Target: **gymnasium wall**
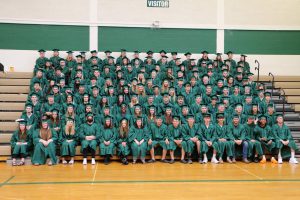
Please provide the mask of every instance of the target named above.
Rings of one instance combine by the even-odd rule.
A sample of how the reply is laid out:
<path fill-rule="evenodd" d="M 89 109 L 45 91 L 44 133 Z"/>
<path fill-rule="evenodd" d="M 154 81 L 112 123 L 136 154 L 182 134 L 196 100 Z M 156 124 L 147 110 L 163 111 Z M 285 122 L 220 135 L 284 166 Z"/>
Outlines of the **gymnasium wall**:
<path fill-rule="evenodd" d="M 129 51 L 139 50 L 144 52 L 150 49 L 156 51 L 163 49 L 169 51 L 173 50 L 183 53 L 190 50 L 195 58 L 200 57 L 199 53 L 205 49 L 211 53 L 233 51 L 237 54 L 234 58 L 239 59 L 238 53 L 248 54 L 247 58 L 254 71 L 255 59 L 259 60 L 261 64 L 261 74 L 267 75 L 270 71 L 277 75 L 293 75 L 300 72 L 300 15 L 298 11 L 300 7 L 300 0 L 267 0 L 263 1 L 257 0 L 184 0 L 169 0 L 169 8 L 147 8 L 147 0 L 75 0 L 71 1 L 63 0 L 40 1 L 36 0 L 21 1 L 15 0 L 1 0 L 0 15 L 0 61 L 5 65 L 6 69 L 11 66 L 15 67 L 15 71 L 31 71 L 35 59 L 38 55 L 36 50 L 42 48 L 49 50 L 56 48 L 63 50 L 86 51 L 96 49 L 102 51 L 109 49 L 116 52 L 116 57 L 120 48 L 125 48 Z M 159 29 L 151 28 L 153 23 L 159 23 Z M 105 53 L 101 52 L 98 56 L 103 57 Z M 47 52 L 47 56 L 51 56 L 51 52 Z M 65 56 L 65 52 L 61 52 L 61 56 Z"/>

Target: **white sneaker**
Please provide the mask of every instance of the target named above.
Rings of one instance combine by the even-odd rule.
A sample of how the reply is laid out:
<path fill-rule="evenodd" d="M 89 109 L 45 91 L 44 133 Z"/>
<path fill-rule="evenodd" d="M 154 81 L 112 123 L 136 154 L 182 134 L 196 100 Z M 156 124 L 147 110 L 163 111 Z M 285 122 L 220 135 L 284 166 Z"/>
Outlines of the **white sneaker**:
<path fill-rule="evenodd" d="M 83 165 L 87 165 L 87 159 L 85 157 L 83 160 Z"/>
<path fill-rule="evenodd" d="M 216 158 L 212 158 L 211 161 L 211 163 L 218 164 L 219 162 Z"/>
<path fill-rule="evenodd" d="M 70 159 L 69 164 L 73 165 L 71 164 L 74 164 L 74 160 L 71 160 Z"/>
<path fill-rule="evenodd" d="M 283 163 L 282 158 L 278 158 L 278 164 L 282 164 Z"/>
<path fill-rule="evenodd" d="M 289 163 L 294 164 L 298 164 L 298 162 L 296 158 L 290 158 Z"/>
<path fill-rule="evenodd" d="M 67 162 L 68 161 L 64 160 L 63 159 L 62 164 L 67 164 Z"/>
<path fill-rule="evenodd" d="M 95 159 L 96 158 L 92 158 L 91 163 L 93 165 L 95 165 L 96 164 Z"/>
<path fill-rule="evenodd" d="M 208 160 L 206 156 L 203 160 L 203 162 L 205 165 L 208 161 Z"/>

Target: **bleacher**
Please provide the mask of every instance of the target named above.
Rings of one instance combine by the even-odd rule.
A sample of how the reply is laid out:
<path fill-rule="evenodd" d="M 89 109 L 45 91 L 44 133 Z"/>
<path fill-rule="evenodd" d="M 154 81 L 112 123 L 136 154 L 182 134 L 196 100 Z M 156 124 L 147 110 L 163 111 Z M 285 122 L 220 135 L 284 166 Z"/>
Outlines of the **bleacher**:
<path fill-rule="evenodd" d="M 11 156 L 10 139 L 14 130 L 16 130 L 17 124 L 15 120 L 19 118 L 21 114 L 24 109 L 25 104 L 28 94 L 30 81 L 33 75 L 29 72 L 8 72 L 4 73 L 0 73 L 0 161 L 5 161 Z"/>
<path fill-rule="evenodd" d="M 30 81 L 33 75 L 31 72 L 8 72 L 0 74 L 0 160 L 5 161 L 9 159 L 11 154 L 10 140 L 12 133 L 16 130 L 17 124 L 15 120 L 20 117 L 21 113 L 24 109 L 25 104 L 29 90 Z M 300 109 L 300 76 L 275 76 L 272 100 L 276 103 L 276 112 L 283 112 L 283 103 L 285 108 L 285 122 L 290 128 L 298 146 L 300 146 L 300 119 L 299 115 Z M 260 78 L 260 82 L 264 83 L 268 91 L 272 90 L 271 76 L 263 75 Z M 80 153 L 80 146 L 78 146 L 76 150 L 76 159 L 81 159 L 82 157 Z M 281 89 L 285 91 L 286 98 L 284 102 L 283 98 L 283 93 Z M 297 156 L 298 158 L 300 156 L 298 151 Z M 113 158 L 117 160 L 117 157 Z"/>

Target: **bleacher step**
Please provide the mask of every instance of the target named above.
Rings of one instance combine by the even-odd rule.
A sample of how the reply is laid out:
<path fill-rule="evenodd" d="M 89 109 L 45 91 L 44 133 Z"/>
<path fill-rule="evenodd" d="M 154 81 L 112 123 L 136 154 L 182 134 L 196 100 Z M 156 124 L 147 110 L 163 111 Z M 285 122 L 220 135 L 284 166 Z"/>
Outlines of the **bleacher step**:
<path fill-rule="evenodd" d="M 0 144 L 9 144 L 12 136 L 12 133 L 0 133 Z"/>
<path fill-rule="evenodd" d="M 22 113 L 20 112 L 0 112 L 0 121 L 14 121 L 20 117 Z"/>
<path fill-rule="evenodd" d="M 17 94 L 28 94 L 29 92 L 29 87 L 27 86 L 0 86 L 0 93 Z"/>
<path fill-rule="evenodd" d="M 17 127 L 17 123 L 15 122 L 0 122 L 0 131 L 3 132 L 10 132 L 15 131 Z"/>
<path fill-rule="evenodd" d="M 26 79 L 24 78 L 28 79 L 26 78 L 31 79 L 33 77 L 33 73 L 31 72 L 6 72 L 4 73 L 0 72 L 0 78 L 5 78 L 20 79 L 18 78 L 22 79 Z"/>
<path fill-rule="evenodd" d="M 0 111 L 23 111 L 25 104 L 26 103 L 14 103 L 8 102 L 10 103 L 4 102 L 0 102 Z"/>
<path fill-rule="evenodd" d="M 27 96 L 29 95 L 26 94 L 0 94 L 0 102 L 25 102 L 27 100 Z"/>
<path fill-rule="evenodd" d="M 30 79 L 0 79 L 0 85 L 3 86 L 29 86 L 30 84 Z"/>

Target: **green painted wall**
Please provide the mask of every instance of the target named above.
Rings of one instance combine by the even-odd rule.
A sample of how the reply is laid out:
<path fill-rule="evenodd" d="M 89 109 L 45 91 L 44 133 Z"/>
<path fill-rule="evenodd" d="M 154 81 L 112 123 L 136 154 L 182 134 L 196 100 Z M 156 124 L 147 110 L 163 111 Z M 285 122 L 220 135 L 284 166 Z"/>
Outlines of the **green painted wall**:
<path fill-rule="evenodd" d="M 42 48 L 47 50 L 51 50 L 54 48 L 58 48 L 61 50 L 89 50 L 89 26 L 77 26 L 55 25 L 41 25 L 19 24 L 6 24 L 2 23 L 0 26 L 0 49 L 7 49 L 30 50 L 34 50 Z"/>
<path fill-rule="evenodd" d="M 206 50 L 212 53 L 216 53 L 216 30 L 184 29 L 161 29 L 139 28 L 108 27 L 99 27 L 98 36 L 98 47 L 101 52 L 108 49 L 112 51 L 120 51 L 121 48 L 124 48 L 130 51 L 138 50 L 144 52 L 150 50 L 157 52 L 163 49 L 168 52 L 172 51 L 185 52 L 190 51 L 193 53 L 199 53 L 203 50 Z"/>
<path fill-rule="evenodd" d="M 225 52 L 231 50 L 236 53 L 255 54 L 292 55 L 300 55 L 300 31 L 276 31 L 270 30 L 272 31 L 266 30 L 268 31 L 260 30 L 225 30 Z"/>

